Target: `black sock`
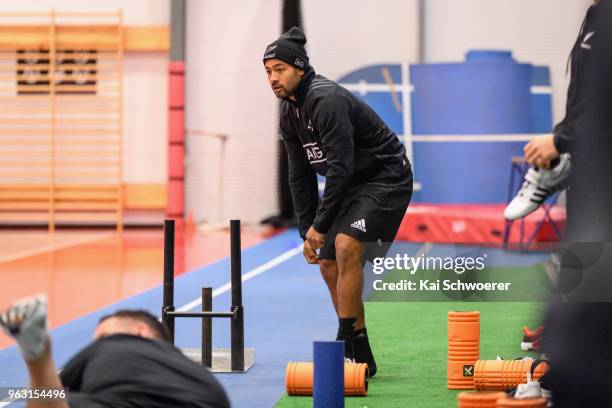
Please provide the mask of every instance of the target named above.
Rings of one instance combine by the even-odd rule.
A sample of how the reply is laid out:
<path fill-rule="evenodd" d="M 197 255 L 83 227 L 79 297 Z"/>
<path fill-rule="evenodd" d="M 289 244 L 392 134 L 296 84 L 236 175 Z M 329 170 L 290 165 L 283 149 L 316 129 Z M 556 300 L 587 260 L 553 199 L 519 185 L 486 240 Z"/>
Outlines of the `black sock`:
<path fill-rule="evenodd" d="M 367 338 L 367 329 L 365 326 L 364 328 L 356 330 L 354 330 L 354 338 L 360 337 L 362 334 L 366 336 Z M 337 332 L 336 341 L 342 340 L 341 339 L 341 331 L 340 326 L 339 324 Z"/>
<path fill-rule="evenodd" d="M 377 368 L 375 360 L 370 346 L 369 341 L 367 334 L 367 329 L 364 327 L 363 329 L 357 330 L 354 333 L 353 345 L 355 362 L 360 363 L 368 363 L 369 376 L 372 377 L 376 374 Z"/>
<path fill-rule="evenodd" d="M 367 330 L 365 326 L 364 328 L 357 330 L 354 331 L 354 338 L 363 337 L 363 336 L 367 337 Z"/>
<path fill-rule="evenodd" d="M 354 358 L 353 345 L 354 329 L 354 325 L 356 321 L 356 318 L 339 318 L 339 340 L 343 340 L 345 343 L 345 357 L 352 359 Z"/>

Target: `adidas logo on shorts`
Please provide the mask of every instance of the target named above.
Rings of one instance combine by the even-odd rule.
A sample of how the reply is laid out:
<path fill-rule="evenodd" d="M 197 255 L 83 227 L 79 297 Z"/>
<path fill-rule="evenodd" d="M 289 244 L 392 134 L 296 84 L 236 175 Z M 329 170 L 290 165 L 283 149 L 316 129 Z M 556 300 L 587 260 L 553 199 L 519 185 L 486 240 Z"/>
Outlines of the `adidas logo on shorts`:
<path fill-rule="evenodd" d="M 355 221 L 351 225 L 351 227 L 361 230 L 361 231 L 366 232 L 366 227 L 365 220 L 363 219 Z"/>

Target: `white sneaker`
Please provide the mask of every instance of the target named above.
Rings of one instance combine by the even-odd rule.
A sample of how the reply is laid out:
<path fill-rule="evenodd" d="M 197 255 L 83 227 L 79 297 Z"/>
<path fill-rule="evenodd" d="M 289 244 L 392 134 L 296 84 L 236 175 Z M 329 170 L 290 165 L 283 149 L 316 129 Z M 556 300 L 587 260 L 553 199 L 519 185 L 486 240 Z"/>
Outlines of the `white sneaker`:
<path fill-rule="evenodd" d="M 45 294 L 22 299 L 16 302 L 6 311 L 0 314 L 0 325 L 6 334 L 14 338 L 18 344 L 26 360 L 31 361 L 38 359 L 43 353 L 46 347 L 47 333 L 47 303 Z"/>
<path fill-rule="evenodd" d="M 526 374 L 526 383 L 520 384 L 517 387 L 512 397 L 515 399 L 544 398 L 548 400 L 547 407 L 552 407 L 552 393 L 543 387 L 548 386 L 547 384 L 548 380 L 546 380 L 548 372 L 547 372 L 541 377 L 537 381 L 533 380 L 533 374 L 538 365 L 542 363 L 549 364 L 547 360 L 534 360 L 529 371 Z"/>
<path fill-rule="evenodd" d="M 540 383 L 537 381 L 529 381 L 526 383 L 518 385 L 514 398 L 517 399 L 533 398 L 542 397 L 542 391 Z"/>
<path fill-rule="evenodd" d="M 505 220 L 516 220 L 524 217 L 536 210 L 542 203 L 556 192 L 560 191 L 567 188 L 567 183 L 571 170 L 571 165 L 570 154 L 561 154 L 559 163 L 553 169 L 539 169 L 531 168 L 526 172 L 524 183 L 514 198 L 506 207 L 504 213 Z"/>

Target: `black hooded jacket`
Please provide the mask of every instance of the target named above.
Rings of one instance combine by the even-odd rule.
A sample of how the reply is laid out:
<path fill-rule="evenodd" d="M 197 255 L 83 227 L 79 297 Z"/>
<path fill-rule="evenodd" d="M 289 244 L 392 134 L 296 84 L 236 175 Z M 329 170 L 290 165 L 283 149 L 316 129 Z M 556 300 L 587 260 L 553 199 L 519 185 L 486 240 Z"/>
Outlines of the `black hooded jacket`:
<path fill-rule="evenodd" d="M 585 17 L 577 39 L 571 52 L 570 58 L 571 68 L 570 70 L 571 76 L 567 94 L 566 113 L 565 117 L 560 123 L 556 125 L 554 131 L 554 144 L 558 151 L 562 153 L 568 153 L 572 148 L 572 144 L 576 138 L 576 131 L 575 127 L 577 119 L 580 115 L 584 115 L 584 111 L 587 97 L 585 83 L 588 79 L 587 75 L 591 68 L 593 52 L 598 50 L 593 50 L 593 41 L 596 40 L 597 33 L 595 27 L 600 6 L 593 5 L 589 8 Z"/>
<path fill-rule="evenodd" d="M 590 7 L 579 41 L 579 54 L 575 102 L 577 106 L 571 113 L 572 130 L 570 148 L 572 160 L 572 170 L 567 197 L 567 212 L 566 239 L 585 242 L 612 241 L 612 0 L 601 0 L 598 5 Z"/>
<path fill-rule="evenodd" d="M 316 74 L 309 66 L 295 93 L 296 102 L 286 98 L 282 105 L 281 126 L 284 141 L 289 159 L 289 181 L 302 239 L 311 226 L 320 233 L 327 233 L 342 204 L 349 189 L 367 182 L 396 182 L 401 179 L 410 180 L 412 173 L 405 149 L 395 134 L 366 103 L 333 81 Z M 326 177 L 324 193 L 319 204 L 318 186 L 316 172 Z"/>

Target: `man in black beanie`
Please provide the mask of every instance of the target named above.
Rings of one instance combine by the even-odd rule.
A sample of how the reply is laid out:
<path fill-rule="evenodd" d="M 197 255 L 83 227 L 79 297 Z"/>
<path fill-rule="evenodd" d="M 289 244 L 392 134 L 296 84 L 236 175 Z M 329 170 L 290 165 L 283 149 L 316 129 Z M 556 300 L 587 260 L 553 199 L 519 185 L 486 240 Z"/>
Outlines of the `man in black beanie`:
<path fill-rule="evenodd" d="M 362 269 L 365 261 L 384 255 L 394 239 L 405 214 L 412 195 L 412 173 L 405 149 L 397 137 L 367 104 L 336 83 L 316 73 L 311 66 L 305 49 L 306 39 L 304 33 L 294 26 L 266 48 L 263 59 L 269 82 L 275 95 L 282 101 L 281 127 L 289 161 L 289 180 L 301 236 L 304 240 L 304 257 L 309 264 L 318 264 L 328 288 L 339 319 L 338 340 L 345 341 L 345 357 L 369 364 L 370 377 L 376 374 L 377 367 L 370 348 L 365 322 L 362 298 L 363 280 Z M 316 172 L 326 177 L 324 192 L 320 200 Z"/>

